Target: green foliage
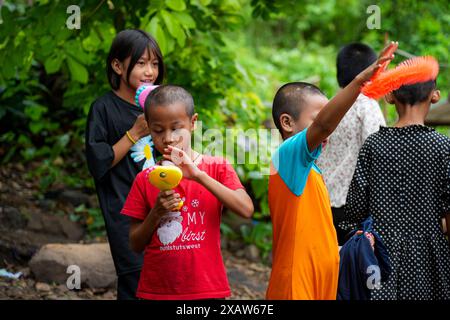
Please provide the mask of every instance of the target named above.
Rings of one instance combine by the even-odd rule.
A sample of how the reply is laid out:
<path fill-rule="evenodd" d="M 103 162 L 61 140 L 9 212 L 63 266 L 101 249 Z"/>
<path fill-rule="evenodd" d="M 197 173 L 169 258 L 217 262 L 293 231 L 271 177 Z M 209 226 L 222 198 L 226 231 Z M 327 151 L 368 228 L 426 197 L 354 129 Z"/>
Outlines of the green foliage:
<path fill-rule="evenodd" d="M 86 208 L 84 204 L 81 205 L 74 209 L 76 214 L 69 217 L 74 221 L 80 221 L 82 216 L 84 221 L 87 227 L 88 234 L 91 238 L 98 237 L 103 237 L 106 235 L 103 216 L 101 210 L 98 208 Z"/>
<path fill-rule="evenodd" d="M 378 2 L 381 12 L 381 30 L 370 30 L 366 27 L 367 9 L 372 1 L 340 0 L 271 1 L 267 0 L 173 0 L 83 1 L 79 4 L 81 11 L 81 29 L 70 30 L 65 26 L 69 15 L 66 10 L 72 3 L 67 0 L 43 1 L 5 1 L 0 14 L 0 59 L 3 63 L 0 69 L 0 163 L 41 161 L 40 168 L 29 173 L 32 178 L 39 179 L 42 192 L 59 183 L 93 191 L 93 183 L 87 171 L 83 154 L 85 122 L 91 103 L 109 89 L 105 74 L 105 60 L 112 41 L 117 32 L 126 28 L 142 28 L 154 36 L 162 49 L 167 67 L 166 82 L 180 84 L 192 92 L 204 130 L 234 128 L 233 134 L 237 136 L 239 130 L 265 128 L 270 121 L 273 95 L 282 84 L 289 81 L 307 81 L 315 83 L 330 97 L 338 90 L 335 78 L 335 57 L 340 45 L 355 41 L 364 41 L 379 51 L 383 46 L 386 34 L 392 39 L 399 41 L 401 49 L 415 55 L 431 54 L 437 57 L 442 66 L 438 82 L 444 99 L 448 94 L 450 75 L 448 67 L 450 40 L 448 29 L 450 19 L 447 0 L 428 2 L 410 0 Z M 255 220 L 261 221 L 251 231 L 244 228 L 242 233 L 247 242 L 256 243 L 263 252 L 268 252 L 269 240 L 269 211 L 267 203 L 267 177 L 259 173 L 269 164 L 261 162 L 257 164 L 236 164 L 235 168 L 255 202 Z M 92 218 L 90 230 L 95 233 L 101 230 L 103 218 L 97 209 L 84 209 L 78 212 Z M 385 106 L 389 124 L 396 120 L 395 109 Z M 221 232 L 234 236 L 224 226 Z M 238 144 L 235 149 L 244 150 L 245 146 Z M 405 58 L 397 56 L 395 64 Z M 438 128 L 442 132 L 448 133 L 447 128 Z M 250 137 L 252 141 L 259 142 L 257 137 Z"/>
<path fill-rule="evenodd" d="M 227 223 L 222 222 L 220 226 L 221 234 L 227 238 L 230 239 L 237 239 L 239 236 L 231 227 L 226 224 Z"/>
<path fill-rule="evenodd" d="M 250 244 L 254 244 L 261 250 L 262 258 L 266 259 L 272 247 L 272 224 L 268 223 L 257 223 L 253 226 L 243 225 L 241 227 L 241 233 L 245 243 Z"/>

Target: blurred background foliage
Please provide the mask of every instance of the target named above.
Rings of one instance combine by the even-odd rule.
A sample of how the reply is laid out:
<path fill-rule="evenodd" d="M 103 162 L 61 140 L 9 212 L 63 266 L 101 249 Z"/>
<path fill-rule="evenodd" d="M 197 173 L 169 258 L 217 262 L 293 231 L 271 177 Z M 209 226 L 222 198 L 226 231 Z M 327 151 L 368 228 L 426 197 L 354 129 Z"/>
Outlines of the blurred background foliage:
<path fill-rule="evenodd" d="M 442 66 L 438 82 L 444 99 L 448 96 L 450 38 L 448 32 L 450 17 L 447 1 L 379 1 L 381 29 L 368 30 L 366 23 L 371 14 L 366 11 L 373 1 L 363 0 L 317 0 L 281 1 L 259 0 L 158 0 L 146 1 L 84 0 L 77 3 L 81 10 L 81 29 L 68 30 L 66 22 L 70 14 L 65 11 L 74 1 L 56 0 L 21 1 L 1 1 L 0 32 L 0 164 L 39 162 L 28 174 L 30 179 L 39 179 L 42 193 L 57 185 L 94 192 L 93 182 L 87 171 L 84 155 L 84 134 L 86 117 L 91 103 L 109 89 L 105 73 L 105 61 L 112 40 L 117 32 L 126 28 L 141 28 L 154 35 L 162 49 L 168 69 L 166 82 L 179 84 L 192 91 L 204 130 L 211 128 L 258 129 L 271 127 L 271 102 L 278 87 L 289 81 L 308 81 L 320 86 L 330 98 L 338 88 L 336 80 L 335 57 L 341 45 L 360 40 L 380 51 L 387 39 L 399 41 L 401 49 L 413 55 L 434 55 Z M 259 175 L 262 165 L 235 165 L 254 201 L 256 210 L 253 227 L 240 228 L 244 242 L 256 244 L 265 255 L 270 249 L 270 222 L 267 201 L 267 177 Z M 102 233 L 102 217 L 97 208 L 80 208 L 88 213 L 91 233 Z M 389 125 L 395 121 L 395 109 L 382 103 Z M 250 138 L 239 140 L 236 147 L 246 151 Z M 401 62 L 405 57 L 397 55 L 393 63 Z M 225 226 L 222 230 L 232 236 L 233 231 Z M 448 127 L 438 129 L 448 135 Z"/>

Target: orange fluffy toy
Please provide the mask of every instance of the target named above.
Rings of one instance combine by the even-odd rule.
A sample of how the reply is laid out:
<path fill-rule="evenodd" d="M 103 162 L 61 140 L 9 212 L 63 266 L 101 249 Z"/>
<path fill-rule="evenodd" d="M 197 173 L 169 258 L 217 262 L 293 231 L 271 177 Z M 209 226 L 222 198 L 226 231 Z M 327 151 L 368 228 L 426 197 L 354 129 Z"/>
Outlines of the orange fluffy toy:
<path fill-rule="evenodd" d="M 398 66 L 391 70 L 378 72 L 371 80 L 362 87 L 361 92 L 366 96 L 373 99 L 378 99 L 392 91 L 396 90 L 403 85 L 409 85 L 421 82 L 425 82 L 431 80 L 436 79 L 439 71 L 439 66 L 437 60 L 430 56 L 424 56 L 422 57 L 415 57 L 407 60 L 399 64 Z M 387 66 L 382 66 L 382 70 Z"/>

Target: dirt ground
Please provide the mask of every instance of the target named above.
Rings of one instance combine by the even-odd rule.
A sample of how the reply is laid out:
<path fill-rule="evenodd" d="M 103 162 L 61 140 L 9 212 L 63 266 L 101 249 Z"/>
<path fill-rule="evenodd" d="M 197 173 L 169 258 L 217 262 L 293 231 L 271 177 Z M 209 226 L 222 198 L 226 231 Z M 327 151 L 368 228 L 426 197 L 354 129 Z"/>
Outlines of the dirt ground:
<path fill-rule="evenodd" d="M 8 265 L 7 268 L 9 272 L 22 272 L 23 276 L 17 280 L 0 277 L 0 300 L 14 299 L 21 300 L 116 300 L 116 293 L 115 289 L 97 289 L 83 288 L 80 290 L 69 290 L 65 285 L 51 284 L 36 282 L 28 267 L 21 267 L 13 265 Z M 245 300 L 264 299 L 266 289 L 270 273 L 270 268 L 260 263 L 254 263 L 242 258 L 238 258 L 228 251 L 224 251 L 223 255 L 232 292 L 231 300 L 240 299 Z"/>

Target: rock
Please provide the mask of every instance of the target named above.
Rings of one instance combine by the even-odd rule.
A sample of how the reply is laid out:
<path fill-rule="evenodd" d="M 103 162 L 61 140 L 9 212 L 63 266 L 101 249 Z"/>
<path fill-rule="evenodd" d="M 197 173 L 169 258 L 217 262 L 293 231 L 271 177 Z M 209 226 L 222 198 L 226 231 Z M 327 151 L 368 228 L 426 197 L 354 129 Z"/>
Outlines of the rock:
<path fill-rule="evenodd" d="M 245 245 L 242 241 L 238 240 L 228 240 L 227 246 L 228 244 L 228 249 L 233 252 L 236 252 L 244 248 L 245 246 Z"/>
<path fill-rule="evenodd" d="M 94 295 L 93 291 L 89 289 L 86 289 L 85 292 L 86 296 L 92 298 Z"/>
<path fill-rule="evenodd" d="M 230 283 L 244 283 L 248 282 L 248 278 L 245 274 L 245 273 L 240 270 L 236 268 L 227 268 L 227 277 Z"/>
<path fill-rule="evenodd" d="M 109 291 L 105 293 L 102 297 L 103 299 L 108 300 L 115 300 L 116 298 L 116 294 L 115 294 L 111 291 Z"/>
<path fill-rule="evenodd" d="M 234 287 L 237 286 L 246 287 L 250 289 L 255 292 L 260 292 L 264 293 L 267 287 L 267 283 L 265 282 L 257 281 L 252 277 L 248 275 L 244 272 L 241 270 L 234 268 L 228 268 L 227 271 L 227 276 L 229 280 L 230 286 Z"/>
<path fill-rule="evenodd" d="M 35 285 L 36 290 L 39 291 L 43 292 L 47 292 L 51 291 L 51 287 L 47 283 L 37 282 Z"/>
<path fill-rule="evenodd" d="M 67 298 L 67 300 L 84 300 L 75 293 L 71 292 L 70 292 L 70 294 Z"/>
<path fill-rule="evenodd" d="M 91 201 L 90 196 L 86 194 L 79 190 L 69 189 L 55 189 L 57 190 L 52 190 L 45 192 L 45 198 L 48 199 L 57 200 L 63 202 L 68 203 L 76 207 L 83 204 L 87 206 L 91 206 Z"/>
<path fill-rule="evenodd" d="M 5 206 L 0 208 L 0 225 L 4 228 L 16 230 L 14 229 L 21 229 L 25 227 L 27 225 L 28 221 L 27 217 L 23 214 L 16 208 L 8 206 Z"/>
<path fill-rule="evenodd" d="M 74 207 L 78 207 L 78 206 L 83 204 L 87 206 L 90 205 L 90 199 L 88 195 L 78 190 L 64 190 L 58 197 L 60 201 L 72 204 Z"/>
<path fill-rule="evenodd" d="M 15 189 L 17 191 L 21 191 L 22 189 L 22 188 L 17 182 L 13 181 L 12 182 L 11 184 L 14 190 Z"/>
<path fill-rule="evenodd" d="M 7 293 L 8 296 L 14 299 L 19 299 L 21 296 L 23 292 L 24 291 L 20 288 L 11 286 L 8 290 Z"/>
<path fill-rule="evenodd" d="M 79 298 L 78 293 L 74 291 L 70 291 L 68 292 L 67 293 L 67 298 L 71 300 L 81 300 L 81 298 Z"/>
<path fill-rule="evenodd" d="M 260 250 L 254 245 L 253 244 L 246 246 L 244 250 L 245 252 L 245 258 L 253 262 L 256 262 L 260 260 Z"/>
<path fill-rule="evenodd" d="M 64 236 L 41 232 L 35 232 L 30 230 L 22 229 L 11 230 L 4 228 L 0 223 L 0 263 L 3 262 L 13 264 L 25 265 L 39 249 L 42 246 L 49 243 L 66 243 L 70 241 Z"/>
<path fill-rule="evenodd" d="M 245 250 L 241 249 L 237 251 L 236 251 L 235 255 L 240 258 L 244 257 L 245 255 Z"/>
<path fill-rule="evenodd" d="M 17 163 L 15 164 L 15 168 L 17 171 L 21 171 L 21 172 L 25 171 L 25 168 L 22 163 Z"/>
<path fill-rule="evenodd" d="M 18 271 L 23 273 L 22 274 L 24 278 L 28 278 L 30 274 L 30 270 L 27 266 L 26 268 L 23 268 Z"/>
<path fill-rule="evenodd" d="M 52 200 L 48 199 L 40 199 L 37 201 L 39 206 L 41 209 L 41 210 L 49 212 L 55 210 L 56 204 L 56 202 Z"/>
<path fill-rule="evenodd" d="M 68 278 L 75 273 L 67 273 L 67 268 L 72 265 L 76 265 L 80 268 L 81 276 L 81 287 L 100 288 L 111 288 L 115 286 L 116 282 L 116 273 L 108 243 L 101 243 L 99 244 L 50 244 L 43 246 L 35 256 L 34 255 L 29 264 L 31 271 L 37 280 L 43 282 L 55 282 L 59 284 L 66 284 Z"/>
<path fill-rule="evenodd" d="M 84 235 L 84 230 L 78 223 L 71 221 L 65 216 L 58 216 L 47 214 L 39 214 L 35 212 L 31 214 L 28 222 L 27 229 L 33 231 L 46 234 L 49 234 L 62 237 L 72 241 L 78 241 L 82 239 Z"/>

